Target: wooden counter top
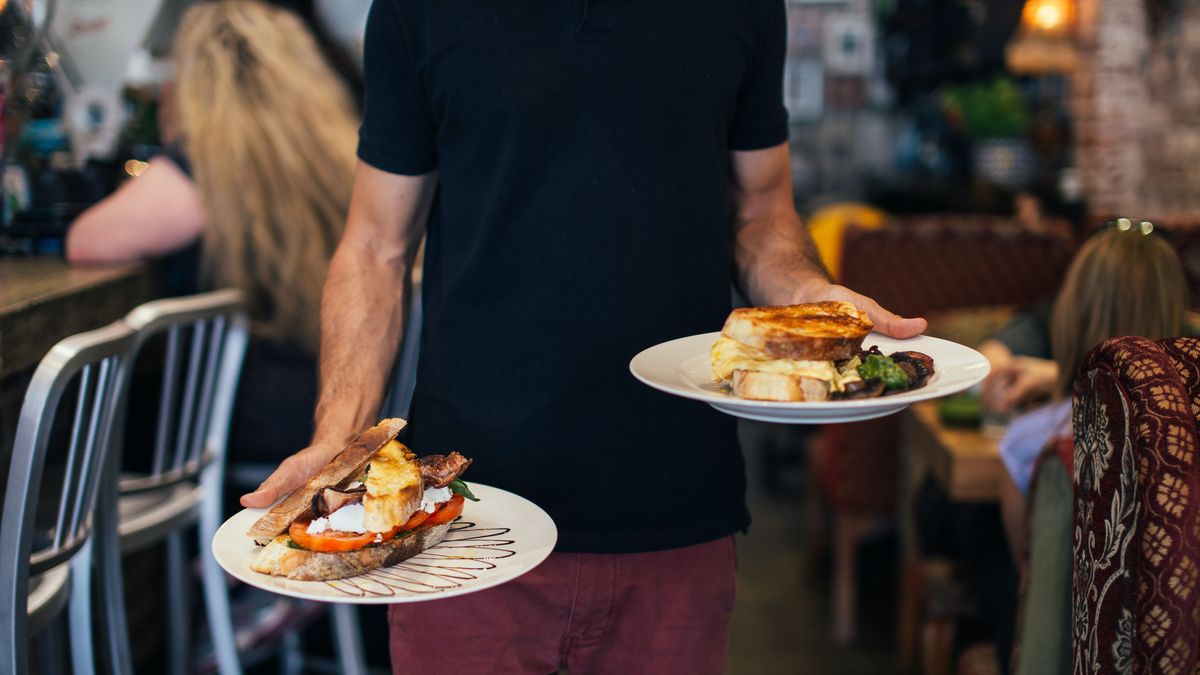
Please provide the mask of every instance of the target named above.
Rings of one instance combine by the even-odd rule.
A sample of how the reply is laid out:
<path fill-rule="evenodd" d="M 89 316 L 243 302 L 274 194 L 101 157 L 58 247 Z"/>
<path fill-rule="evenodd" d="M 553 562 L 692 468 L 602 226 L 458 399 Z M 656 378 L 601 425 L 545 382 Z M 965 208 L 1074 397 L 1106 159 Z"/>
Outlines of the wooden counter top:
<path fill-rule="evenodd" d="M 140 264 L 108 266 L 72 267 L 58 257 L 0 257 L 0 378 L 32 368 L 57 341 L 69 335 L 102 326 L 122 316 L 136 305 L 155 297 L 156 284 L 151 266 Z"/>
<path fill-rule="evenodd" d="M 1006 471 L 999 454 L 999 439 L 985 436 L 976 429 L 946 427 L 939 420 L 937 401 L 928 401 L 912 405 L 907 412 L 904 428 L 905 441 L 910 450 L 920 453 L 929 469 L 953 501 L 974 502 L 997 502 Z"/>

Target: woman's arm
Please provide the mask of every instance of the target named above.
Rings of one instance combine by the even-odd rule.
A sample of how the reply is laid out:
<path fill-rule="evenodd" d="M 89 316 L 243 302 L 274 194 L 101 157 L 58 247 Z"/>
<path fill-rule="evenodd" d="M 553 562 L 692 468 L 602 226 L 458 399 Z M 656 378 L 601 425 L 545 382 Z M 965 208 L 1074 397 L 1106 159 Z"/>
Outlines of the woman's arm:
<path fill-rule="evenodd" d="M 142 176 L 128 181 L 113 194 L 88 209 L 72 223 L 66 237 L 66 257 L 72 263 L 101 263 L 139 260 L 166 254 L 184 247 L 199 237 L 203 231 L 205 215 L 200 196 L 193 182 L 168 158 L 159 157 L 152 160 Z"/>

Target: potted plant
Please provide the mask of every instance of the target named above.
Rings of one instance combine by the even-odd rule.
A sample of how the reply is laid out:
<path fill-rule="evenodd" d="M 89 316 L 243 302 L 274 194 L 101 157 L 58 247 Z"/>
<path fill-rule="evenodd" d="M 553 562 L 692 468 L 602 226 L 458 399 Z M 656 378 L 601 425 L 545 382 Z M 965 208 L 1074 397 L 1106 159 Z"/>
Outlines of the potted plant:
<path fill-rule="evenodd" d="M 1031 117 L 1024 95 L 1011 78 L 998 77 L 988 82 L 967 83 L 945 88 L 940 96 L 943 109 L 951 124 L 961 131 L 972 143 L 972 162 L 976 178 L 1013 190 L 1027 187 L 1033 178 L 1037 167 L 1036 158 L 1027 135 L 1030 125 Z"/>

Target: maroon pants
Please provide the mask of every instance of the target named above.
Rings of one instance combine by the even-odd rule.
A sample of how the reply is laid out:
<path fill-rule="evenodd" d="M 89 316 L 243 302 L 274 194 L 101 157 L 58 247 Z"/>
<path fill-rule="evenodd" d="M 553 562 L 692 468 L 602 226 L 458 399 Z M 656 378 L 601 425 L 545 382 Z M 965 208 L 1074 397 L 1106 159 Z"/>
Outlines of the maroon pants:
<path fill-rule="evenodd" d="M 657 673 L 720 674 L 724 669 L 736 576 L 733 536 L 702 544 L 659 552 L 614 555 L 555 553 L 531 572 L 498 587 L 445 600 L 393 605 L 389 611 L 392 667 L 395 675 L 424 675 L 472 673 L 546 675 L 567 667 L 572 675 Z"/>

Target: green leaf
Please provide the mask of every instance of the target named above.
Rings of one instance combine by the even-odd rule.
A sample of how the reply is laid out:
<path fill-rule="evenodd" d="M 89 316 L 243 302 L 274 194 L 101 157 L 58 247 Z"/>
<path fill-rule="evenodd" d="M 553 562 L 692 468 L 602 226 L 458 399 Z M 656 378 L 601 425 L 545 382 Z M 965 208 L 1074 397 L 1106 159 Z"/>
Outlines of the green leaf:
<path fill-rule="evenodd" d="M 480 501 L 471 491 L 466 484 L 460 479 L 456 479 L 447 484 L 453 493 L 461 495 L 465 498 L 475 502 Z"/>

